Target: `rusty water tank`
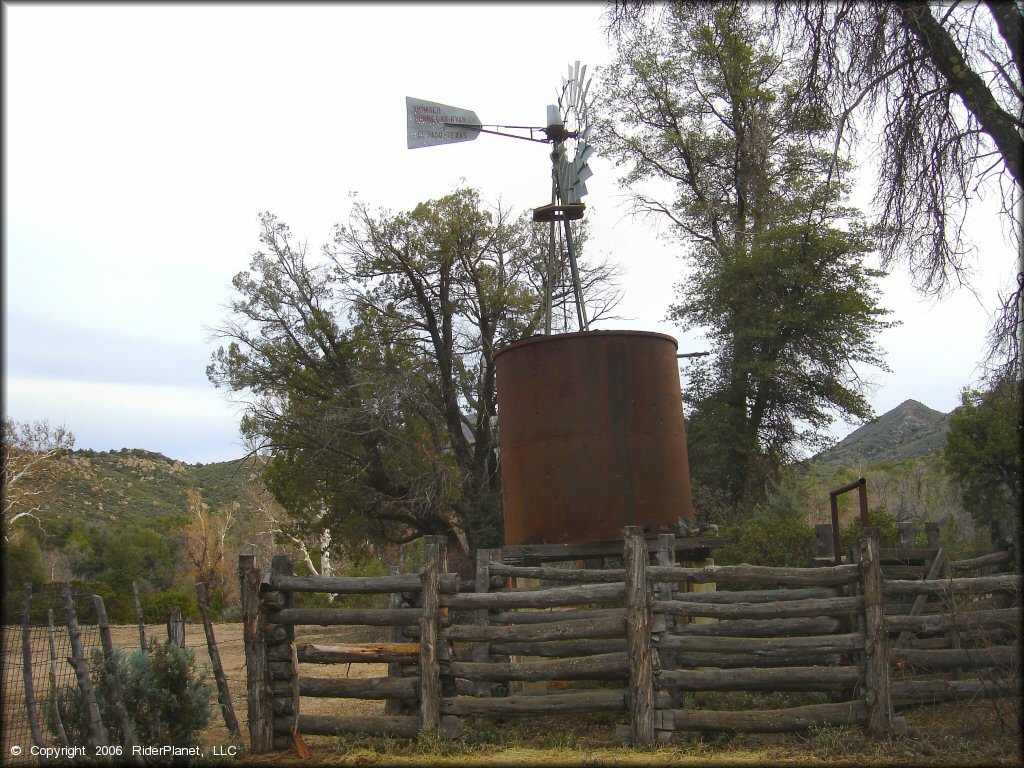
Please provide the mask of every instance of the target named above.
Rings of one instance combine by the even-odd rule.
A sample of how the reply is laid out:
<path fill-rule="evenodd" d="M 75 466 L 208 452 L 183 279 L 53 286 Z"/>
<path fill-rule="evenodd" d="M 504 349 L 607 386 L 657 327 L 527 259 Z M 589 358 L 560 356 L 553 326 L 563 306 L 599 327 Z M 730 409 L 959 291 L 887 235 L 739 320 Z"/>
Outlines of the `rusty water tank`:
<path fill-rule="evenodd" d="M 694 520 L 675 338 L 663 334 L 637 331 L 591 331 L 529 338 L 495 351 L 500 451 L 506 544 L 578 543 L 619 541 L 626 525 L 640 525 L 651 534 L 674 531 L 679 517 Z"/>

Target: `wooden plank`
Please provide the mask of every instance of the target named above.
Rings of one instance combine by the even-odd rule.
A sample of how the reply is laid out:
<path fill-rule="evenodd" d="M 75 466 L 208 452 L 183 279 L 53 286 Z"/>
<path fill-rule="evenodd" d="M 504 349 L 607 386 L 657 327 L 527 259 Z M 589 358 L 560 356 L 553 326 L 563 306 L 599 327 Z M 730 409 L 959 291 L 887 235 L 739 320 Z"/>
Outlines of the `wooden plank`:
<path fill-rule="evenodd" d="M 266 692 L 266 683 L 269 678 L 267 652 L 263 630 L 265 619 L 259 594 L 261 575 L 254 555 L 240 555 L 239 562 L 240 596 L 243 624 L 243 642 L 246 664 L 247 694 L 247 716 L 251 753 L 269 752 L 273 747 L 273 735 L 274 721 L 270 697 Z"/>
<path fill-rule="evenodd" d="M 879 550 L 878 532 L 877 528 L 866 528 L 860 542 L 860 567 L 864 610 L 864 698 L 867 708 L 867 728 L 869 735 L 880 736 L 890 734 L 893 729 L 890 690 L 891 675 L 887 633 L 882 602 L 882 580 Z"/>
<path fill-rule="evenodd" d="M 500 625 L 454 625 L 441 630 L 441 636 L 452 641 L 477 641 L 510 642 L 595 639 L 600 638 L 616 638 L 625 636 L 625 625 L 623 617 L 578 620 L 545 624 L 504 626 Z"/>
<path fill-rule="evenodd" d="M 628 721 L 632 729 L 633 744 L 647 747 L 654 743 L 653 654 L 651 643 L 651 602 L 648 586 L 649 555 L 642 528 L 631 525 L 625 529 L 624 563 L 626 574 L 625 588 L 626 594 L 626 613 L 625 620 L 628 649 L 629 678 L 628 699 Z"/>
<path fill-rule="evenodd" d="M 864 637 L 859 633 L 836 635 L 823 635 L 792 638 L 751 638 L 739 637 L 667 636 L 654 642 L 656 647 L 668 650 L 702 653 L 741 653 L 759 656 L 784 658 L 788 655 L 794 654 L 847 652 L 864 649 Z"/>
<path fill-rule="evenodd" d="M 367 644 L 303 644 L 296 647 L 297 658 L 300 663 L 333 664 L 347 663 L 414 663 L 419 659 L 420 645 L 416 643 L 369 643 Z M 290 657 L 290 648 L 285 647 L 283 651 L 271 650 L 268 654 L 268 659 L 275 661 L 287 661 Z"/>
<path fill-rule="evenodd" d="M 863 609 L 863 598 L 858 596 L 821 599 L 809 599 L 763 604 L 748 603 L 728 604 L 705 604 L 680 600 L 668 601 L 652 601 L 652 611 L 680 615 L 710 617 L 720 619 L 769 619 L 843 615 L 857 612 Z"/>
<path fill-rule="evenodd" d="M 974 594 L 984 594 L 990 592 L 1020 592 L 1024 584 L 1020 575 L 1013 574 L 965 578 L 956 578 L 951 580 L 915 581 L 892 580 L 883 583 L 883 594 L 887 596 L 904 594 L 911 595 L 936 595 L 940 596 Z"/>
<path fill-rule="evenodd" d="M 286 608 L 280 610 L 272 611 L 267 614 L 267 621 L 277 624 L 333 626 L 412 626 L 417 624 L 422 614 L 421 610 L 416 608 L 400 609 L 336 608 Z"/>
<path fill-rule="evenodd" d="M 804 730 L 811 727 L 825 725 L 848 725 L 864 722 L 868 710 L 863 699 L 848 702 L 810 705 L 781 709 L 750 711 L 718 711 L 681 709 L 671 710 L 675 730 L 721 731 L 734 732 L 787 732 Z"/>
<path fill-rule="evenodd" d="M 725 566 L 708 566 L 701 568 L 689 568 L 654 566 L 648 569 L 648 578 L 654 581 L 669 581 L 679 583 L 707 583 L 714 582 L 718 584 L 744 582 L 793 586 L 837 586 L 854 582 L 858 577 L 857 565 L 846 565 L 812 568 L 797 568 L 742 565 L 727 565 Z"/>
<path fill-rule="evenodd" d="M 270 584 L 274 590 L 293 592 L 314 592 L 334 594 L 388 594 L 394 592 L 419 592 L 421 585 L 420 577 L 416 574 L 392 575 L 368 577 L 341 577 L 307 576 L 303 577 L 273 573 Z M 439 584 L 440 591 L 447 593 L 459 592 L 460 578 L 458 574 L 441 574 Z"/>
<path fill-rule="evenodd" d="M 620 602 L 625 594 L 625 585 L 621 583 L 612 584 L 584 584 L 575 586 L 487 593 L 482 594 L 462 593 L 455 595 L 442 596 L 440 604 L 456 610 L 476 610 L 480 609 L 499 610 L 514 608 L 529 608 L 534 609 L 603 602 Z"/>
<path fill-rule="evenodd" d="M 779 668 L 753 668 L 682 670 L 661 670 L 656 675 L 658 686 L 687 691 L 732 691 L 736 690 L 771 691 L 790 691 L 829 690 L 856 685 L 860 680 L 861 672 L 858 666 L 792 666 Z"/>
<path fill-rule="evenodd" d="M 626 690 L 599 689 L 582 691 L 533 695 L 514 695 L 506 697 L 484 699 L 472 697 L 447 698 L 442 700 L 442 712 L 450 715 L 473 716 L 528 715 L 561 714 L 573 712 L 626 711 Z"/>
<path fill-rule="evenodd" d="M 450 662 L 446 665 L 451 676 L 478 681 L 499 681 L 521 680 L 528 681 L 562 679 L 566 680 L 589 679 L 618 679 L 629 670 L 628 660 L 625 652 L 614 653 L 564 659 L 479 664 L 468 662 Z"/>
<path fill-rule="evenodd" d="M 438 636 L 440 616 L 439 595 L 440 574 L 444 570 L 445 542 L 441 536 L 425 536 L 425 566 L 421 576 L 422 614 L 419 619 L 421 635 L 419 647 L 420 691 L 420 727 L 423 732 L 436 733 L 440 732 L 441 716 L 441 685 L 438 646 L 440 640 Z"/>

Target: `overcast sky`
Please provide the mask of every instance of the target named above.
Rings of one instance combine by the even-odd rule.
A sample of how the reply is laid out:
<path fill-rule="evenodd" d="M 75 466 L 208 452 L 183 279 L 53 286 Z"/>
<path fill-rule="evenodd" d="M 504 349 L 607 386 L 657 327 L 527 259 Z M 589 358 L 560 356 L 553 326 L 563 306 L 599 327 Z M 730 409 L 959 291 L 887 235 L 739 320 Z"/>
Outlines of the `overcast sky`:
<path fill-rule="evenodd" d="M 315 252 L 348 210 L 351 191 L 373 205 L 400 211 L 466 183 L 520 210 L 548 202 L 550 169 L 546 146 L 485 135 L 470 143 L 406 150 L 405 95 L 475 110 L 484 123 L 541 124 L 568 64 L 578 58 L 592 69 L 610 60 L 599 4 L 428 5 L 120 5 L 4 3 L 4 414 L 18 420 L 48 419 L 71 428 L 81 449 L 146 448 L 190 463 L 227 460 L 243 454 L 236 409 L 206 379 L 205 368 L 217 344 L 208 330 L 225 319 L 232 275 L 246 268 L 258 243 L 258 213 L 270 210 Z M 900 269 L 885 281 L 885 304 L 903 324 L 880 337 L 893 372 L 864 371 L 877 383 L 871 401 L 879 414 L 911 397 L 944 412 L 956 407 L 960 389 L 976 378 L 989 311 L 1016 262 L 994 205 L 978 201 L 969 226 L 980 244 L 975 295 L 963 290 L 938 303 L 918 298 Z M 624 320 L 602 326 L 654 330 L 677 336 L 682 352 L 706 349 L 701 339 L 663 321 L 681 268 L 675 247 L 657 238 L 650 224 L 632 220 L 612 164 L 597 157 L 586 203 L 592 227 L 591 249 L 620 261 L 625 273 Z"/>

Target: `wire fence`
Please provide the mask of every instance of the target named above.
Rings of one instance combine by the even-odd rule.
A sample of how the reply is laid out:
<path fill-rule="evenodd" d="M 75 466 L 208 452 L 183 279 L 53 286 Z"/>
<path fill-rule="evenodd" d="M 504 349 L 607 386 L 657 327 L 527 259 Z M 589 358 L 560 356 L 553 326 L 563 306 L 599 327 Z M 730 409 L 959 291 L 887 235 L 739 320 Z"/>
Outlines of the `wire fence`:
<path fill-rule="evenodd" d="M 45 746 L 62 746 L 47 724 L 46 701 L 53 702 L 53 691 L 76 684 L 75 671 L 67 660 L 72 654 L 63 598 L 60 592 L 62 584 L 50 583 L 32 593 L 29 614 L 28 649 L 35 712 Z M 22 624 L 2 626 L 3 676 L 3 692 L 2 749 L 0 761 L 6 764 L 35 764 L 38 759 L 30 754 L 33 741 L 30 730 L 26 686 L 24 647 L 25 633 Z M 82 645 L 88 659 L 93 649 L 101 646 L 95 610 L 89 595 L 73 592 Z"/>

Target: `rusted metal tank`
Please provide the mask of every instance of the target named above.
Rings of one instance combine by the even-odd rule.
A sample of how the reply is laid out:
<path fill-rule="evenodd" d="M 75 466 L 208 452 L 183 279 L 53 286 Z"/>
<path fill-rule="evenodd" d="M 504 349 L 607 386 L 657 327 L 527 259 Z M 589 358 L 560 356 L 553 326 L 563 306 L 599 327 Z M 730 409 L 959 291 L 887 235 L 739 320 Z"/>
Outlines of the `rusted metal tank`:
<path fill-rule="evenodd" d="M 678 517 L 694 520 L 675 338 L 663 334 L 634 331 L 592 331 L 535 337 L 503 347 L 495 352 L 500 448 L 506 544 L 582 543 L 620 541 L 624 525 L 642 525 L 650 534 L 676 531 Z"/>

